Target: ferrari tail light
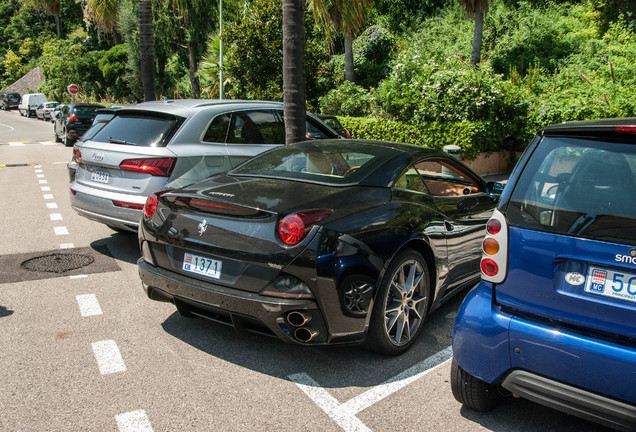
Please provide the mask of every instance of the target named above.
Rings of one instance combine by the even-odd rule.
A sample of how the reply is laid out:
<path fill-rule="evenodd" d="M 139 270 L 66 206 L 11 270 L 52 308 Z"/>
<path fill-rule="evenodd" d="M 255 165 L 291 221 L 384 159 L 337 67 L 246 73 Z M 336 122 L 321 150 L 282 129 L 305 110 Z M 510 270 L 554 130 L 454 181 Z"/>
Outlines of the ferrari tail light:
<path fill-rule="evenodd" d="M 177 158 L 150 158 L 148 159 L 130 159 L 122 161 L 119 166 L 120 169 L 127 171 L 139 172 L 161 177 L 169 177 L 174 167 Z"/>
<path fill-rule="evenodd" d="M 281 219 L 278 225 L 278 235 L 283 242 L 288 245 L 295 245 L 302 241 L 311 229 L 313 225 L 325 219 L 333 214 L 333 210 L 327 209 L 314 209 L 290 214 Z"/>
<path fill-rule="evenodd" d="M 504 215 L 496 208 L 491 218 L 486 225 L 486 236 L 482 244 L 482 257 L 480 265 L 483 280 L 495 283 L 501 283 L 505 279 L 507 271 L 508 235 L 507 222 Z"/>
<path fill-rule="evenodd" d="M 151 218 L 156 211 L 158 204 L 158 200 L 160 196 L 169 191 L 162 191 L 154 193 L 147 197 L 144 207 L 143 205 L 144 214 L 147 218 Z"/>
<path fill-rule="evenodd" d="M 78 122 L 79 120 L 74 114 L 70 114 L 68 120 L 70 122 Z"/>

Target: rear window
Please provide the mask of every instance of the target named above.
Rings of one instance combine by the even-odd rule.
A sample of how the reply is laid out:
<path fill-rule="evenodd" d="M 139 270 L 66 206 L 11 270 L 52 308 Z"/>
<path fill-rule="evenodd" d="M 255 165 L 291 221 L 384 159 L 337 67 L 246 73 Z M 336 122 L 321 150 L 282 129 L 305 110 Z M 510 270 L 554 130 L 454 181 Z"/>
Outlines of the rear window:
<path fill-rule="evenodd" d="M 171 118 L 131 115 L 121 115 L 113 117 L 93 138 L 92 141 L 131 145 L 146 147 L 164 147 L 176 129 L 179 122 L 176 118 Z"/>
<path fill-rule="evenodd" d="M 302 143 L 280 147 L 257 156 L 231 171 L 229 175 L 289 179 L 335 185 L 348 185 L 360 182 L 381 165 L 401 152 L 388 147 L 364 145 L 352 146 L 346 146 L 339 142 L 333 142 L 325 141 L 313 143 L 309 141 Z"/>
<path fill-rule="evenodd" d="M 100 107 L 82 106 L 76 106 L 74 110 L 75 114 L 80 115 L 91 115 Z"/>
<path fill-rule="evenodd" d="M 636 145 L 616 142 L 604 142 L 566 137 L 546 137 L 538 146 L 524 169 L 512 193 L 506 214 L 511 225 L 556 233 L 617 243 L 632 244 L 636 241 Z"/>

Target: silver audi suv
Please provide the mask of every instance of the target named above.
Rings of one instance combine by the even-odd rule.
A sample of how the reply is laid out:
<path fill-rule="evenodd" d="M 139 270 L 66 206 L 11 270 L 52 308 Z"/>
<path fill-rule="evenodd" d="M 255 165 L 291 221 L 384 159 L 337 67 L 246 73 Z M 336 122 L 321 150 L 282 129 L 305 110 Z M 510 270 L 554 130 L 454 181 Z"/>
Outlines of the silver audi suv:
<path fill-rule="evenodd" d="M 246 160 L 264 151 L 285 144 L 283 103 L 256 101 L 201 100 L 164 100 L 143 103 L 117 110 L 113 118 L 93 137 L 82 142 L 76 152 L 77 168 L 75 178 L 71 185 L 71 205 L 80 215 L 105 224 L 115 230 L 136 232 L 146 199 L 151 193 L 184 186 L 215 174 L 226 172 Z M 314 114 L 307 113 L 307 137 L 314 139 L 341 137 Z"/>

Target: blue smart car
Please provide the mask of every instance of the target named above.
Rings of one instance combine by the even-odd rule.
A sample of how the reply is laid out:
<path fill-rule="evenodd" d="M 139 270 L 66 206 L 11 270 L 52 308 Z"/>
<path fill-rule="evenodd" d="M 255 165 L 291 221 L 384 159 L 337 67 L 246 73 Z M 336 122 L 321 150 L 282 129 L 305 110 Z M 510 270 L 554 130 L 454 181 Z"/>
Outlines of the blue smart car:
<path fill-rule="evenodd" d="M 488 223 L 481 261 L 482 280 L 468 295 L 461 306 L 453 332 L 453 360 L 451 370 L 451 386 L 455 398 L 467 407 L 480 411 L 492 410 L 503 396 L 513 394 L 592 421 L 622 430 L 636 430 L 636 118 L 566 123 L 541 130 L 519 160 L 502 195 L 499 206 Z"/>

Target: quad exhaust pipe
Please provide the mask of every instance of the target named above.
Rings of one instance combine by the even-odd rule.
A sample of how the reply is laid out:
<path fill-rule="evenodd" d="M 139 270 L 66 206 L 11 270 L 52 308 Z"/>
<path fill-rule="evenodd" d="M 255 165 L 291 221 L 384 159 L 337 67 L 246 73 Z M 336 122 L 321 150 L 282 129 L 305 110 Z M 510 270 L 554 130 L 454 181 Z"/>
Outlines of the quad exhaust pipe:
<path fill-rule="evenodd" d="M 293 333 L 294 338 L 300 342 L 305 343 L 309 342 L 315 338 L 319 333 L 317 330 L 309 328 L 304 326 L 311 321 L 312 317 L 310 314 L 304 312 L 298 311 L 293 311 L 288 313 L 286 317 L 287 323 L 296 328 Z"/>

